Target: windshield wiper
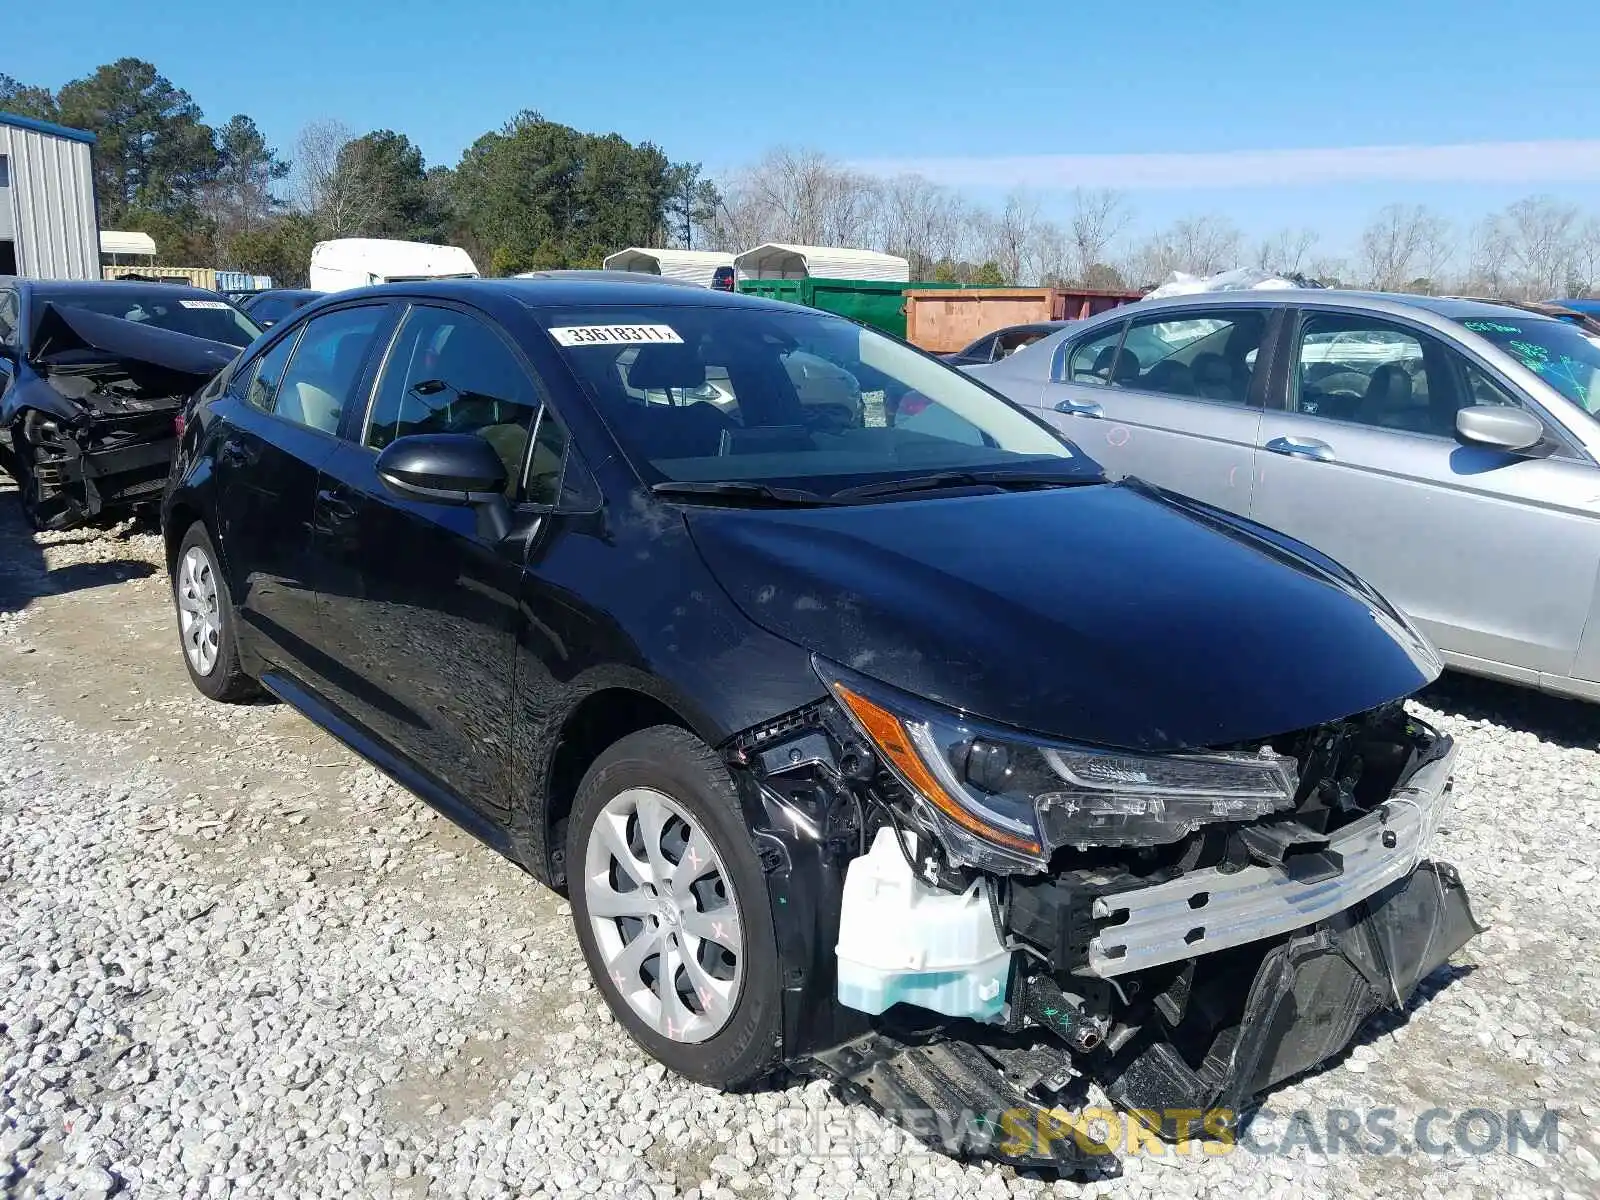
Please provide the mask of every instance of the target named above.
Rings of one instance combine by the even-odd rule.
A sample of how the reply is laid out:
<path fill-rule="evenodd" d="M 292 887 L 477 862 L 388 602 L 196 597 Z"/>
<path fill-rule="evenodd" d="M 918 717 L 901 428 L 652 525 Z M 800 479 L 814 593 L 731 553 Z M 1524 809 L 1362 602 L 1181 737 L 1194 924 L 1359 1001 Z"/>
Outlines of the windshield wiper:
<path fill-rule="evenodd" d="M 790 506 L 817 506 L 830 505 L 836 502 L 818 493 L 802 489 L 769 486 L 764 484 L 739 481 L 665 481 L 652 485 L 651 491 L 658 496 L 742 501 Z"/>
<path fill-rule="evenodd" d="M 834 499 L 844 501 L 896 495 L 904 493 L 962 487 L 987 486 L 1024 489 L 1047 487 L 1069 487 L 1101 482 L 1099 475 L 1065 475 L 1058 473 L 1023 472 L 1000 470 L 976 470 L 947 472 L 904 478 L 857 486 L 834 493 Z"/>

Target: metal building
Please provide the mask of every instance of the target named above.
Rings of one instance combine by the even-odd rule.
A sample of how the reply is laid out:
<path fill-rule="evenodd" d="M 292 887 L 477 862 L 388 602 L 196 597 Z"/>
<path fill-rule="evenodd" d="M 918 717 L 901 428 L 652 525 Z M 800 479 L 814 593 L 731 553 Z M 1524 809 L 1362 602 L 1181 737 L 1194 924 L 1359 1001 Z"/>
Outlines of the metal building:
<path fill-rule="evenodd" d="M 718 267 L 733 267 L 734 259 L 733 253 L 660 248 L 630 247 L 605 257 L 603 267 L 609 270 L 621 270 L 653 274 L 710 287 Z"/>
<path fill-rule="evenodd" d="M 0 275 L 19 275 L 36 278 L 95 279 L 100 277 L 97 210 L 91 161 L 92 133 L 0 112 Z"/>
<path fill-rule="evenodd" d="M 909 281 L 909 263 L 905 258 L 880 252 L 855 248 L 825 247 L 792 244 L 766 243 L 745 251 L 735 257 L 734 264 L 740 279 L 804 279 L 809 277 L 904 282 Z"/>

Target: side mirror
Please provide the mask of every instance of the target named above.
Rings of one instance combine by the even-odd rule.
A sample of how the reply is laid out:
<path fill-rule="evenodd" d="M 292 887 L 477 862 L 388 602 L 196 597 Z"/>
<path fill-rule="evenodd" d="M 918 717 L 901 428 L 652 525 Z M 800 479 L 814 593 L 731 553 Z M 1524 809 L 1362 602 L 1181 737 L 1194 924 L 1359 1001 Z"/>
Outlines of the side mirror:
<path fill-rule="evenodd" d="M 1541 422 L 1534 416 L 1520 409 L 1499 405 L 1477 405 L 1460 409 L 1456 415 L 1456 438 L 1461 443 L 1512 452 L 1526 451 L 1536 446 L 1544 439 L 1545 431 Z"/>
<path fill-rule="evenodd" d="M 390 491 L 404 498 L 461 506 L 484 504 L 503 499 L 508 473 L 495 449 L 485 439 L 469 434 L 428 434 L 399 437 L 380 453 L 375 464 L 378 476 Z"/>

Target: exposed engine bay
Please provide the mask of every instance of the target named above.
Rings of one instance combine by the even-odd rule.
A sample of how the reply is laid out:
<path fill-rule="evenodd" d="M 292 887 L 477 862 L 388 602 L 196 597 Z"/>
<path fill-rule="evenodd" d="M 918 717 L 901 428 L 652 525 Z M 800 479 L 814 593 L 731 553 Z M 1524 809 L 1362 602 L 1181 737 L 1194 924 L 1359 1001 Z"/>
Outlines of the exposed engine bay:
<path fill-rule="evenodd" d="M 64 305 L 47 302 L 37 320 L 27 364 L 32 376 L 18 379 L 0 407 L 0 466 L 18 482 L 29 519 L 39 529 L 62 529 L 79 525 L 108 510 L 158 503 L 169 470 L 176 438 L 175 418 L 190 395 L 232 361 L 238 350 L 232 345 Z"/>
<path fill-rule="evenodd" d="M 1402 1008 L 1424 978 L 1480 931 L 1456 871 L 1426 857 L 1449 794 L 1452 740 L 1407 714 L 1400 702 L 1258 743 L 1208 748 L 1191 755 L 1140 755 L 1058 744 L 926 714 L 852 676 L 829 680 L 833 698 L 741 737 L 727 752 L 762 850 L 786 964 L 785 982 L 789 1053 L 921 1136 L 936 1128 L 944 1151 L 1069 1171 L 1086 1165 L 1086 1150 L 1061 1115 L 1081 1105 L 1091 1080 L 1161 1137 L 1190 1136 L 1173 1114 L 1206 1114 L 1206 1132 L 1223 1137 L 1263 1091 L 1342 1052 L 1373 1012 Z"/>

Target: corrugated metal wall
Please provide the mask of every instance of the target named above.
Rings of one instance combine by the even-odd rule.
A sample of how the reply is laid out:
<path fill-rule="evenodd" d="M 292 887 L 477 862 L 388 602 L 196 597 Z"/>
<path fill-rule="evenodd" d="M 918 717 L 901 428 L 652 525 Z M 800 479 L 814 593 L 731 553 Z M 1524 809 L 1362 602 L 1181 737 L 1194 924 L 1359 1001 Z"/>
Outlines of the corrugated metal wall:
<path fill-rule="evenodd" d="M 0 154 L 8 158 L 10 187 L 0 194 L 0 203 L 8 203 L 20 274 L 35 278 L 90 279 L 100 278 L 97 220 L 89 144 L 22 127 L 0 124 Z"/>

